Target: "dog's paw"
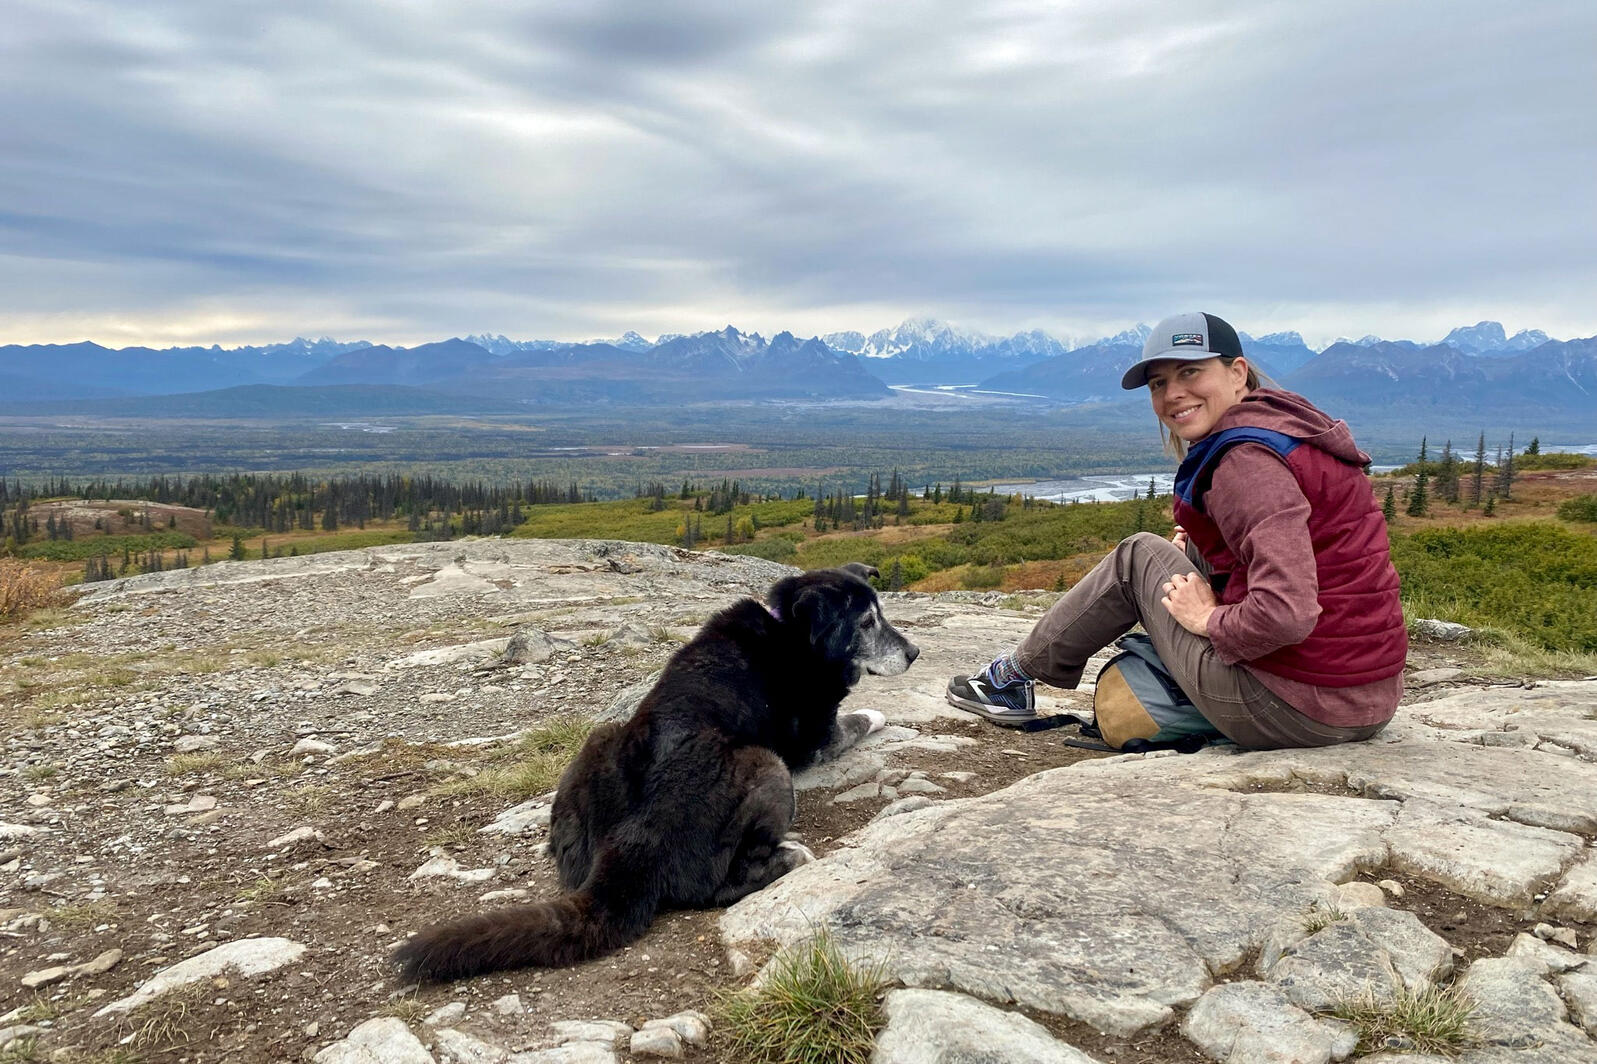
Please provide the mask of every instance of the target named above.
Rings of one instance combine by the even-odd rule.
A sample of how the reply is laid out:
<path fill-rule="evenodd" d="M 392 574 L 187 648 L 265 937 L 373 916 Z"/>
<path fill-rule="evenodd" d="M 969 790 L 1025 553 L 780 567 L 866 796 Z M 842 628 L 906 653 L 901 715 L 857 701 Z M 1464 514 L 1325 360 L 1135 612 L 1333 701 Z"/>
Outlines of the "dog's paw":
<path fill-rule="evenodd" d="M 869 723 L 867 734 L 875 733 L 886 726 L 886 717 L 881 711 L 869 709 L 855 711 L 858 715 L 864 717 Z"/>
<path fill-rule="evenodd" d="M 778 850 L 787 852 L 790 869 L 813 862 L 817 859 L 816 855 L 806 846 L 799 842 L 788 839 L 778 845 Z"/>

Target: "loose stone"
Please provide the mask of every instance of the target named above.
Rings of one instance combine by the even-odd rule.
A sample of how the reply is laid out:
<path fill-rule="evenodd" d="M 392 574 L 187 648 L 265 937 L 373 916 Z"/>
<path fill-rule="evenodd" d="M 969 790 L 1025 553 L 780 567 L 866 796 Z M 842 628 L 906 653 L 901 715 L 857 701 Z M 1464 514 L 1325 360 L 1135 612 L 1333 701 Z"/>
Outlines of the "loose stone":
<path fill-rule="evenodd" d="M 632 1034 L 629 1046 L 630 1052 L 635 1056 L 650 1056 L 677 1059 L 684 1055 L 683 1039 L 672 1028 L 646 1026 Z"/>

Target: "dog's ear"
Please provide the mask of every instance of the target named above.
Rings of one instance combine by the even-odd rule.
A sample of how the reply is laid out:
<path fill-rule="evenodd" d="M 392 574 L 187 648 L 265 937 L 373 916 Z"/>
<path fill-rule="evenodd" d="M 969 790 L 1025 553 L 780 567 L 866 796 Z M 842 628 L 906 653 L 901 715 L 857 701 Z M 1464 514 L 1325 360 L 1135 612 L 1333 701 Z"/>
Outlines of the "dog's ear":
<path fill-rule="evenodd" d="M 835 590 L 822 586 L 813 585 L 803 588 L 792 601 L 790 608 L 792 619 L 807 631 L 811 646 L 826 647 L 830 656 L 833 649 L 830 645 L 844 629 L 847 614 Z"/>
<path fill-rule="evenodd" d="M 878 568 L 861 562 L 851 562 L 837 567 L 842 571 L 849 573 L 863 580 L 869 581 L 879 579 L 881 575 Z"/>

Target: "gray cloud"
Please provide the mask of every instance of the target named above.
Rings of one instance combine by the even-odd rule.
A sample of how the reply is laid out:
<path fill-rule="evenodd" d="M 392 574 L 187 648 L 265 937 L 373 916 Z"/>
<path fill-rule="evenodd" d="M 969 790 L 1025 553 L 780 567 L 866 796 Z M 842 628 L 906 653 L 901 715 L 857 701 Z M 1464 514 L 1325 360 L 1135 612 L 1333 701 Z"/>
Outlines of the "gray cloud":
<path fill-rule="evenodd" d="M 9 29 L 0 48 L 0 310 L 11 340 L 248 341 L 313 331 L 404 342 L 488 329 L 526 338 L 740 326 L 768 331 L 880 327 L 908 314 L 934 314 L 999 332 L 1038 326 L 1077 336 L 1201 304 L 1249 328 L 1429 336 L 1484 315 L 1565 335 L 1596 333 L 1597 125 L 1590 103 L 1597 10 L 1587 3 L 1087 4 L 834 1 L 767 11 L 705 0 L 638 5 L 281 3 L 265 6 L 3 0 Z"/>

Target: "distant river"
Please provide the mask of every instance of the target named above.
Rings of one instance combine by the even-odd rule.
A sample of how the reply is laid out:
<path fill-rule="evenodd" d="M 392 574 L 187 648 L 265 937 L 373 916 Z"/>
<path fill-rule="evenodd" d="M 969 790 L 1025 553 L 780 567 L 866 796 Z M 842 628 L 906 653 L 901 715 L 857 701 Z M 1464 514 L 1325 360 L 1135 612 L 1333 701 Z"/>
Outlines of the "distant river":
<path fill-rule="evenodd" d="M 1145 493 L 1151 478 L 1156 494 L 1170 494 L 1173 490 L 1173 472 L 1167 471 L 1084 476 L 1073 478 L 993 485 L 995 494 L 1025 494 L 1045 501 L 1060 502 L 1074 501 L 1085 502 L 1123 501 Z"/>
<path fill-rule="evenodd" d="M 1084 476 L 1075 478 L 1004 483 L 992 486 L 996 494 L 1022 494 L 1053 502 L 1097 502 L 1124 501 L 1146 492 L 1151 478 L 1157 495 L 1170 494 L 1173 490 L 1174 473 L 1167 471 Z M 1584 444 L 1547 444 L 1540 449 L 1544 452 L 1558 452 L 1597 455 L 1597 443 Z M 1375 473 L 1389 472 L 1400 467 L 1393 465 L 1372 465 L 1371 471 Z"/>

